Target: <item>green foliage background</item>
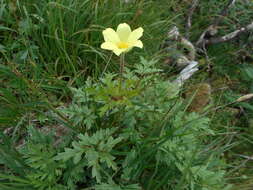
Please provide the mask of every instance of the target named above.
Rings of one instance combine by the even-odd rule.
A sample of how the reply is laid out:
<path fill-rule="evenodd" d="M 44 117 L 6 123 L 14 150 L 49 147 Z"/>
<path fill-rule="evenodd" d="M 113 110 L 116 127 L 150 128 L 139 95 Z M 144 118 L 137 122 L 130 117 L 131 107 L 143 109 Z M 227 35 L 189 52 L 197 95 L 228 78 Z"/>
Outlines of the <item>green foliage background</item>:
<path fill-rule="evenodd" d="M 182 97 L 184 89 L 180 89 L 169 81 L 175 76 L 175 69 L 171 65 L 164 75 L 164 59 L 170 53 L 160 49 L 170 27 L 177 25 L 184 34 L 185 18 L 191 3 L 178 0 L 141 0 L 126 4 L 122 1 L 108 0 L 0 0 L 0 184 L 0 188 L 8 190 L 33 189 L 95 189 L 99 190 L 120 189 L 126 190 L 135 189 L 204 189 L 221 189 L 230 188 L 229 183 L 236 184 L 235 188 L 251 189 L 253 172 L 248 166 L 251 160 L 244 157 L 252 155 L 252 102 L 237 103 L 231 106 L 232 110 L 225 109 L 212 113 L 198 114 L 186 112 L 188 105 Z M 200 63 L 200 70 L 185 86 L 205 81 L 213 87 L 211 107 L 215 107 L 232 102 L 242 95 L 252 92 L 253 63 L 252 50 L 252 31 L 231 42 L 211 46 L 207 48 L 208 57 L 200 53 L 197 58 Z M 116 28 L 121 22 L 128 22 L 133 29 L 142 26 L 145 32 L 142 38 L 144 49 L 135 49 L 128 54 L 126 61 L 127 68 L 122 88 L 118 80 L 119 59 L 111 53 L 100 49 L 100 45 L 103 40 L 101 32 L 106 27 Z M 190 31 L 190 40 L 196 41 L 200 34 L 219 14 L 226 1 L 213 1 L 203 0 L 199 5 L 193 16 L 193 25 Z M 251 22 L 253 15 L 253 2 L 238 1 L 221 23 L 218 35 L 223 35 Z M 236 117 L 232 112 L 239 109 L 242 111 Z"/>

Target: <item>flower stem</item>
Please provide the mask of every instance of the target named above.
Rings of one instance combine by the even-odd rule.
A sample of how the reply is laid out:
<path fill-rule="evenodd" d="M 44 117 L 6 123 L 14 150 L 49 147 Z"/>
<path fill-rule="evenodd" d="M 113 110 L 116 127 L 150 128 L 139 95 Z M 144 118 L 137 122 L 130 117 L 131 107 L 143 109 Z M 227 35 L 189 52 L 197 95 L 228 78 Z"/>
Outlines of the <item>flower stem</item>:
<path fill-rule="evenodd" d="M 121 91 L 123 76 L 124 69 L 125 59 L 125 54 L 123 54 L 125 53 L 121 54 L 120 59 L 120 87 L 119 87 Z"/>

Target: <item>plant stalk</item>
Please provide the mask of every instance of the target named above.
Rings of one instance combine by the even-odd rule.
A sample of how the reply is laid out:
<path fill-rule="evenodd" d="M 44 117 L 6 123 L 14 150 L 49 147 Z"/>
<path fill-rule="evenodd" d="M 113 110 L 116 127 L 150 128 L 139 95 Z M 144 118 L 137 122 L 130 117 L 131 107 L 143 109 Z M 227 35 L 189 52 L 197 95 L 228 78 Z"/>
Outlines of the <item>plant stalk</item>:
<path fill-rule="evenodd" d="M 119 90 L 121 90 L 122 86 L 123 77 L 125 62 L 125 54 L 123 54 L 125 53 L 121 54 L 120 59 L 120 83 Z"/>

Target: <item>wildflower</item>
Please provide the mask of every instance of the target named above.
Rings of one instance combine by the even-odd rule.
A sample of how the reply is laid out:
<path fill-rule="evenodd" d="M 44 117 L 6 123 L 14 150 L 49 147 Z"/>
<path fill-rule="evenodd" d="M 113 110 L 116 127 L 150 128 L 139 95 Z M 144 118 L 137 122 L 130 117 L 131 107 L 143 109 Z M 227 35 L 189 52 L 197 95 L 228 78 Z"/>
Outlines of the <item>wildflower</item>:
<path fill-rule="evenodd" d="M 101 44 L 101 48 L 104 49 L 110 50 L 112 51 L 118 56 L 122 53 L 124 53 L 130 51 L 133 47 L 137 47 L 142 48 L 143 46 L 142 42 L 138 39 L 143 35 L 143 29 L 144 28 L 140 27 L 132 31 L 129 25 L 125 23 L 121 24 L 119 24 L 116 31 L 111 28 L 108 28 L 103 31 L 103 34 L 105 42 Z"/>

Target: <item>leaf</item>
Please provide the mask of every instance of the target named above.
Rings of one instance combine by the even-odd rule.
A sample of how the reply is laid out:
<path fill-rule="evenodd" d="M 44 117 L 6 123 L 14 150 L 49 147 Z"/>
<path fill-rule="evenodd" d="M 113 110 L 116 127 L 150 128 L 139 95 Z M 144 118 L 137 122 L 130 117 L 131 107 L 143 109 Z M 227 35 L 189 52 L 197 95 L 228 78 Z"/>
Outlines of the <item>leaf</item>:
<path fill-rule="evenodd" d="M 104 184 L 98 185 L 95 186 L 95 190 L 123 190 L 119 185 L 113 184 L 108 184 L 102 183 Z"/>
<path fill-rule="evenodd" d="M 109 184 L 103 183 L 99 185 L 97 185 L 95 186 L 95 190 L 139 190 L 143 189 L 137 184 L 133 184 L 124 186 L 122 186 L 115 184 Z"/>
<path fill-rule="evenodd" d="M 242 70 L 244 70 L 247 76 L 251 79 L 253 79 L 253 66 L 251 65 L 246 65 L 242 67 Z"/>
<path fill-rule="evenodd" d="M 65 148 L 65 152 L 59 153 L 58 154 L 58 155 L 53 158 L 56 160 L 61 160 L 66 161 L 70 159 L 75 156 L 78 152 L 74 149 L 69 148 Z"/>
<path fill-rule="evenodd" d="M 75 155 L 73 160 L 74 164 L 76 164 L 81 160 L 83 152 L 78 152 L 80 153 L 76 153 L 76 155 Z"/>
<path fill-rule="evenodd" d="M 16 32 L 17 34 L 17 31 L 7 27 L 0 25 L 0 30 L 7 31 Z"/>
<path fill-rule="evenodd" d="M 100 183 L 101 183 L 101 175 L 99 171 L 99 169 L 97 165 L 93 165 L 92 170 L 92 177 L 96 178 L 97 182 Z"/>
<path fill-rule="evenodd" d="M 104 153 L 106 154 L 101 154 L 101 162 L 106 162 L 107 166 L 113 169 L 113 170 L 117 170 L 117 167 L 114 161 L 113 160 L 115 159 L 112 155 L 108 154 Z"/>
<path fill-rule="evenodd" d="M 6 52 L 5 48 L 6 48 L 4 45 L 0 44 L 0 52 Z"/>
<path fill-rule="evenodd" d="M 8 179 L 12 181 L 20 182 L 25 184 L 29 184 L 29 181 L 23 178 L 10 175 L 1 174 L 0 172 L 0 177 L 3 179 Z"/>

